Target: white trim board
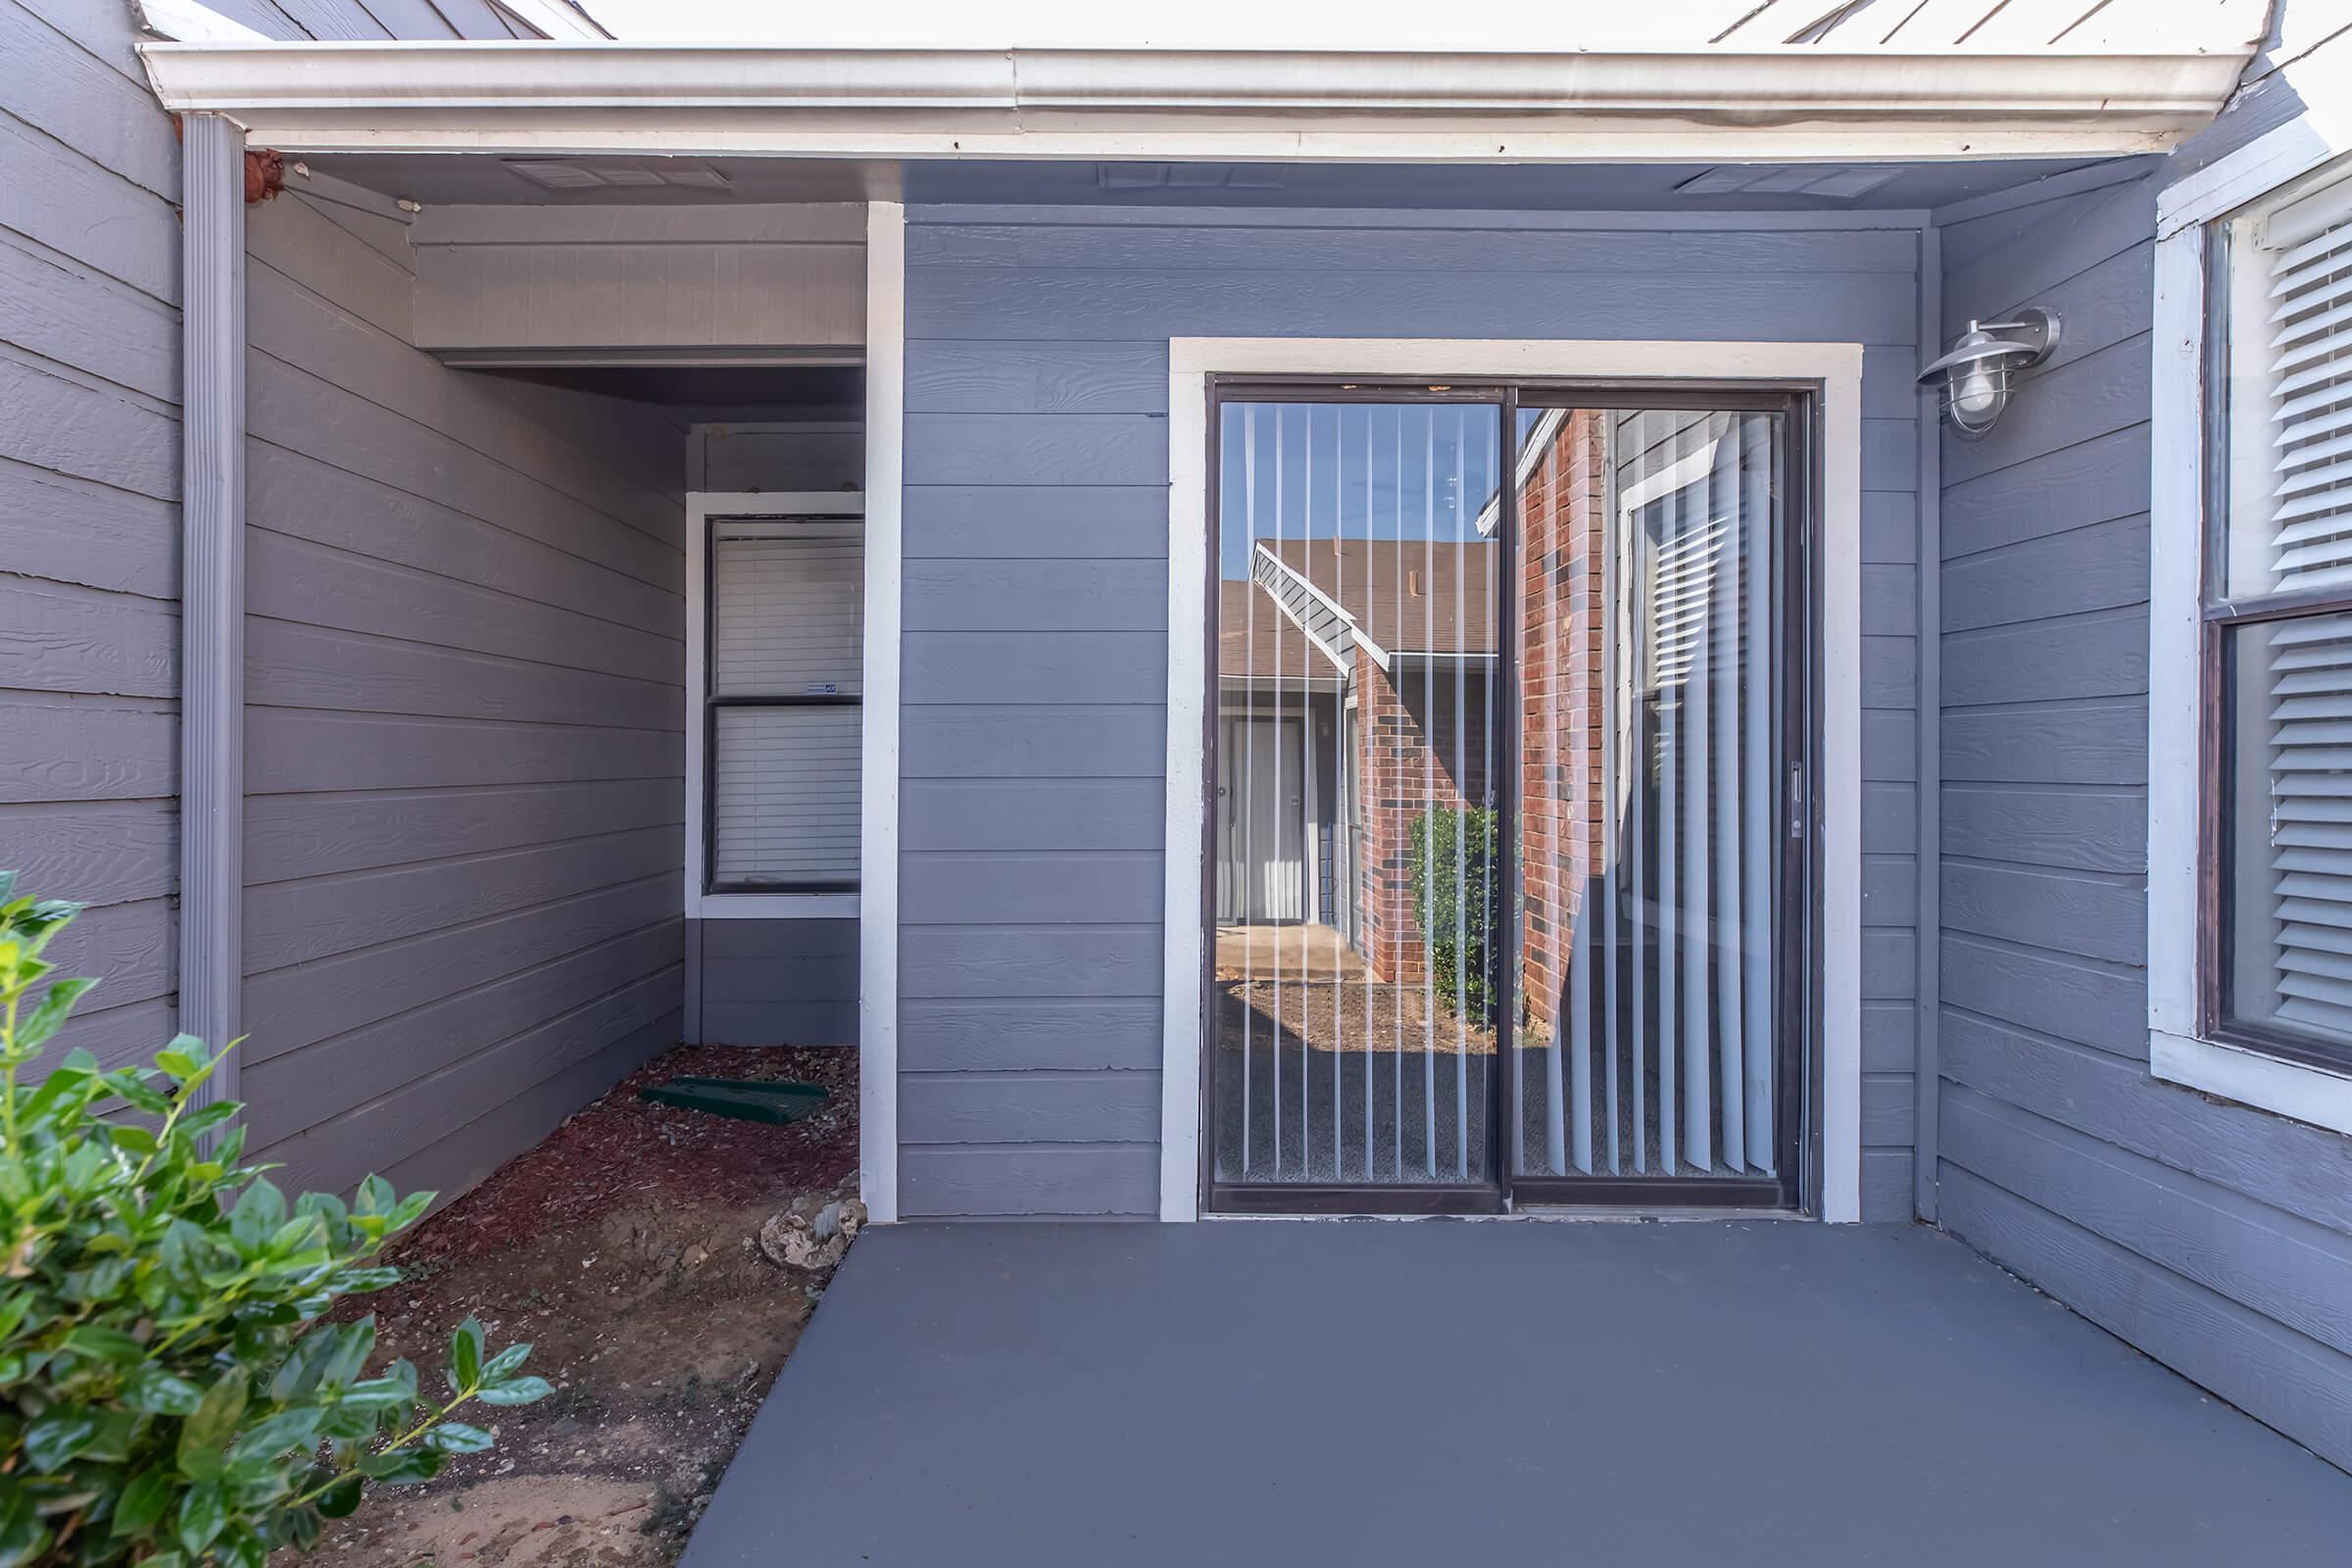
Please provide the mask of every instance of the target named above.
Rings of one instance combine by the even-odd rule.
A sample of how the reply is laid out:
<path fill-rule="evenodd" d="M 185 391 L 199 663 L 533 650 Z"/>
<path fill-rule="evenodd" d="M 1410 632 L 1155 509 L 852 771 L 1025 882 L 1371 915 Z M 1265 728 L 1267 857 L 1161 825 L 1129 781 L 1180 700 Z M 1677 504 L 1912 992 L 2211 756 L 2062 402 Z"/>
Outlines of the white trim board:
<path fill-rule="evenodd" d="M 688 710 L 685 743 L 685 814 L 682 871 L 683 913 L 689 919 L 857 918 L 861 895 L 848 892 L 808 893 L 707 892 L 703 886 L 707 755 L 702 710 L 707 683 L 707 553 L 710 518 L 786 513 L 843 513 L 864 509 L 865 497 L 835 492 L 688 492 L 685 616 L 685 688 Z M 861 816 L 872 809 L 871 787 L 861 784 Z M 866 572 L 869 583 L 873 572 L 869 555 Z"/>
<path fill-rule="evenodd" d="M 2151 1076 L 2295 1119 L 2352 1134 L 2352 1076 L 2199 1038 L 2198 948 L 2201 938 L 2199 906 L 2201 586 L 2207 435 L 2204 416 L 2205 224 L 2323 166 L 2345 149 L 2307 118 L 2275 130 L 2176 185 L 2160 198 L 2155 278 L 2151 425 L 2147 893 L 2148 1054 Z"/>
<path fill-rule="evenodd" d="M 1861 345 L 1840 343 L 1252 338 L 1176 338 L 1169 342 L 1169 562 L 1160 1218 L 1196 1220 L 1201 1141 L 1200 1072 L 1205 1022 L 1200 977 L 1206 955 L 1200 893 L 1207 865 L 1200 776 L 1208 653 L 1205 642 L 1207 533 L 1207 375 L 1263 374 L 1323 378 L 1445 375 L 1500 379 L 1815 383 L 1821 390 L 1823 477 L 1821 635 L 1823 652 L 1819 858 L 1823 900 L 1822 993 L 1821 1218 L 1847 1223 L 1860 1218 L 1861 842 Z"/>
<path fill-rule="evenodd" d="M 906 264 L 905 207 L 899 203 L 875 202 L 868 205 L 866 258 L 865 620 L 859 917 L 860 1194 L 872 1222 L 893 1223 L 899 1216 L 898 1085 L 900 800 L 903 559 L 902 497 L 905 395 Z"/>

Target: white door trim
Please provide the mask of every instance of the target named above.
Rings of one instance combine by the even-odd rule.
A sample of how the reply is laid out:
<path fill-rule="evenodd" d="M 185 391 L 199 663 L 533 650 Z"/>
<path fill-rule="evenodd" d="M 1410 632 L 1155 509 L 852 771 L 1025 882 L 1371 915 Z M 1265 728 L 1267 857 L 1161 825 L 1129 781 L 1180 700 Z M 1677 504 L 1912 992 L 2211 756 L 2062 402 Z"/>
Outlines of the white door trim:
<path fill-rule="evenodd" d="M 1824 493 L 1821 522 L 1823 679 L 1819 852 L 1823 904 L 1823 1065 L 1821 1218 L 1843 1223 L 1860 1218 L 1861 768 L 1860 485 L 1862 347 L 1851 343 L 1658 342 L 1526 340 L 1181 338 L 1170 339 L 1168 653 L 1160 1217 L 1171 1222 L 1197 1219 L 1200 1142 L 1200 1054 L 1205 1024 L 1200 974 L 1205 957 L 1200 897 L 1206 850 L 1200 777 L 1207 674 L 1205 642 L 1207 531 L 1206 377 L 1213 373 L 1318 377 L 1430 376 L 1569 380 L 1809 382 L 1821 387 Z"/>

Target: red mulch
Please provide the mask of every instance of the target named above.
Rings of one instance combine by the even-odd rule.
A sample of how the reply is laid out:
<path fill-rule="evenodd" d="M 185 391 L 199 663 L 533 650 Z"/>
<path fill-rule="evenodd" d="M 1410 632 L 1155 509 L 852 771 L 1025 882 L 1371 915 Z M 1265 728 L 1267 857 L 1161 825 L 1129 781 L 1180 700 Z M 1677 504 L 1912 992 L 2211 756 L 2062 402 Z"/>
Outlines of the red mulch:
<path fill-rule="evenodd" d="M 404 1262 L 426 1255 L 474 1259 L 555 1230 L 563 1230 L 649 1194 L 698 1204 L 751 1202 L 784 1189 L 828 1189 L 858 1171 L 856 1052 L 840 1049 L 680 1047 L 653 1060 L 408 1237 L 399 1250 Z M 776 1126 L 656 1104 L 636 1099 L 641 1089 L 678 1075 L 814 1082 L 832 1093 L 822 1111 L 792 1125 Z"/>

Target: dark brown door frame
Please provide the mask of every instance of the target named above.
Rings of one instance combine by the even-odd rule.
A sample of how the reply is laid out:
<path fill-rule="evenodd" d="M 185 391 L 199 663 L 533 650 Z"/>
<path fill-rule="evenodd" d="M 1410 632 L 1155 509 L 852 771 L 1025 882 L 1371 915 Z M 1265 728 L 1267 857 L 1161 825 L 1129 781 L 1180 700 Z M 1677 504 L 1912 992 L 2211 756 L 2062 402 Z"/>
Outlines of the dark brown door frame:
<path fill-rule="evenodd" d="M 1783 823 L 1778 885 L 1782 893 L 1776 974 L 1776 1177 L 1735 1178 L 1515 1175 L 1505 1133 L 1520 1112 L 1514 1030 L 1519 992 L 1520 921 L 1506 918 L 1490 989 L 1498 999 L 1495 1067 L 1488 1081 L 1486 1182 L 1463 1184 L 1229 1183 L 1216 1180 L 1215 854 L 1203 855 L 1199 916 L 1207 934 L 1199 977 L 1201 1026 L 1199 1200 L 1201 1214 L 1496 1214 L 1521 1206 L 1800 1208 L 1816 1206 L 1823 1177 L 1816 1106 L 1822 1088 L 1819 929 L 1821 894 L 1812 849 L 1820 841 L 1819 669 L 1818 581 L 1822 479 L 1822 400 L 1815 384 L 1743 381 L 1655 383 L 1416 378 L 1307 379 L 1209 374 L 1206 378 L 1204 668 L 1201 803 L 1207 844 L 1215 845 L 1218 612 L 1222 493 L 1221 414 L 1224 404 L 1471 404 L 1499 410 L 1497 513 L 1512 522 L 1497 530 L 1497 691 L 1502 744 L 1494 804 L 1505 889 L 1519 887 L 1518 562 L 1517 419 L 1521 408 L 1676 409 L 1770 412 L 1785 416 L 1774 496 L 1784 548 L 1775 554 L 1781 590 L 1780 746 L 1775 820 Z"/>

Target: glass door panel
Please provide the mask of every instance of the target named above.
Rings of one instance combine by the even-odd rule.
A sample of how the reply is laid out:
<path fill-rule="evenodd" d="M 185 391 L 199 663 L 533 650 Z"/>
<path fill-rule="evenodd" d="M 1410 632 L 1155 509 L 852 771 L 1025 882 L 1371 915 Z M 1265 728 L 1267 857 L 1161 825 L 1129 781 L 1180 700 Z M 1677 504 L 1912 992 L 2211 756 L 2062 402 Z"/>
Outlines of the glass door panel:
<path fill-rule="evenodd" d="M 1772 412 L 1549 408 L 1519 416 L 1516 709 L 1520 760 L 1516 1098 L 1507 1152 L 1515 1175 L 1573 1186 L 1579 1178 L 1780 1179 L 1784 1145 L 1777 972 L 1782 757 L 1780 564 L 1786 416 Z"/>
<path fill-rule="evenodd" d="M 1496 1097 L 1495 945 L 1502 931 L 1495 800 L 1499 763 L 1497 625 L 1505 543 L 1496 537 L 1502 446 L 1499 403 L 1249 401 L 1227 394 L 1217 406 L 1216 675 L 1211 1104 L 1214 1180 L 1220 1184 L 1420 1187 L 1494 1184 L 1490 1108 Z"/>

